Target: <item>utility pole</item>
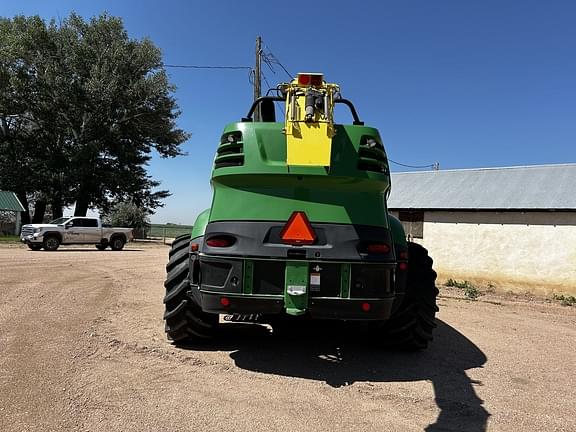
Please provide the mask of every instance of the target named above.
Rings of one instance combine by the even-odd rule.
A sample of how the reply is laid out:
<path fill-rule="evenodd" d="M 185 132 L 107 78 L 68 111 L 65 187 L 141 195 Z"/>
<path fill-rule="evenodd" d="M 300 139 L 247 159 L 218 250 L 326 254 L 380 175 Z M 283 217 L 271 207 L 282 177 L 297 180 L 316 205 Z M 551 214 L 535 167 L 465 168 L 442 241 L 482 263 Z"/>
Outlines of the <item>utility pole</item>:
<path fill-rule="evenodd" d="M 256 39 L 256 48 L 255 53 L 256 57 L 255 61 L 254 78 L 254 100 L 258 99 L 261 95 L 261 61 L 262 53 L 261 42 L 261 38 L 259 35 Z M 258 121 L 260 118 L 260 110 L 258 106 L 254 113 L 254 119 Z"/>
<path fill-rule="evenodd" d="M 259 35 L 256 39 L 256 52 L 255 50 L 256 58 L 255 66 L 254 87 L 254 101 L 261 96 L 261 56 L 262 52 L 261 45 L 261 38 Z"/>

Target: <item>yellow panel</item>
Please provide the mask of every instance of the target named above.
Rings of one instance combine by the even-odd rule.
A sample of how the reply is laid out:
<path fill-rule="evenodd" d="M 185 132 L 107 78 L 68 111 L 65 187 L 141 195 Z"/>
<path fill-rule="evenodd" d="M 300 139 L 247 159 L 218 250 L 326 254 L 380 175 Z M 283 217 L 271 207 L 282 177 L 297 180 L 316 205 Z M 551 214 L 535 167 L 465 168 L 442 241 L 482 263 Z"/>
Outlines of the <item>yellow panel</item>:
<path fill-rule="evenodd" d="M 331 144 L 332 140 L 328 130 L 328 124 L 312 122 L 308 123 L 300 121 L 292 123 L 291 134 L 287 134 L 287 164 L 292 165 L 315 166 L 330 166 L 331 156 Z"/>
<path fill-rule="evenodd" d="M 324 97 L 325 105 L 324 109 L 315 109 L 311 121 L 304 121 L 306 116 L 305 110 L 307 87 L 298 85 L 298 81 L 296 80 L 284 88 L 287 95 L 285 117 L 285 132 L 287 140 L 287 164 L 303 166 L 330 166 L 332 137 L 334 136 L 333 113 L 333 94 L 338 91 L 338 86 L 325 83 L 321 86 L 316 86 L 313 90 Z"/>

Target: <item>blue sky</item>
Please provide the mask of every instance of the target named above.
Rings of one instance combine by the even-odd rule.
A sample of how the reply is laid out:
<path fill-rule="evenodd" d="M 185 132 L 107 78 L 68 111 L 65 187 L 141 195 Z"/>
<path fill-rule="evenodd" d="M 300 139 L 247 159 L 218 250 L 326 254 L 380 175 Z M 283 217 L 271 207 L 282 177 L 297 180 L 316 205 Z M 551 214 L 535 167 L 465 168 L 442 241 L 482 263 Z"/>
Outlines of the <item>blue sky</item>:
<path fill-rule="evenodd" d="M 149 37 L 163 50 L 165 64 L 252 66 L 256 35 L 261 35 L 267 48 L 294 74 L 300 71 L 322 71 L 328 81 L 340 83 L 343 95 L 354 102 L 364 122 L 379 129 L 391 160 L 413 165 L 425 165 L 438 161 L 442 169 L 576 162 L 576 2 L 570 1 L 374 1 L 287 2 L 265 1 L 223 1 L 199 2 L 168 0 L 160 1 L 4 0 L 0 3 L 0 15 L 37 14 L 47 19 L 65 17 L 73 10 L 86 17 L 105 12 L 122 17 L 131 38 Z M 196 214 L 211 204 L 209 180 L 213 155 L 223 126 L 244 116 L 253 97 L 247 71 L 168 70 L 172 81 L 178 88 L 175 94 L 182 112 L 178 125 L 193 135 L 183 148 L 189 156 L 172 159 L 153 158 L 148 172 L 173 194 L 152 218 L 153 222 L 193 223 Z M 264 73 L 271 86 L 288 78 L 279 67 L 274 73 L 265 67 Z M 393 171 L 406 170 L 393 164 Z"/>

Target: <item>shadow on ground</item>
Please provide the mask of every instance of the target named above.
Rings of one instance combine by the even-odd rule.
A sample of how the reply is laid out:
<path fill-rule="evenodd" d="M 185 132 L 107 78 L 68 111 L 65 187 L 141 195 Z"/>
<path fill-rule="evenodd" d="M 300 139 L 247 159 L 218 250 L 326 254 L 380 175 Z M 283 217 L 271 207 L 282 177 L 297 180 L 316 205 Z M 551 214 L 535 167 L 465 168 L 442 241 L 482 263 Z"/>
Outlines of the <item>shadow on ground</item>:
<path fill-rule="evenodd" d="M 334 387 L 340 387 L 359 382 L 405 382 L 427 380 L 432 382 L 435 394 L 435 401 L 441 412 L 435 422 L 426 427 L 425 431 L 461 431 L 476 432 L 485 431 L 489 414 L 472 386 L 483 384 L 472 380 L 464 373 L 468 369 L 482 367 L 487 359 L 483 352 L 471 341 L 448 324 L 439 320 L 434 341 L 427 350 L 419 352 L 398 352 L 370 347 L 370 341 L 358 341 L 356 337 L 336 338 L 329 333 L 316 330 L 313 335 L 292 340 L 273 338 L 266 327 L 249 324 L 227 324 L 222 326 L 222 333 L 217 342 L 209 346 L 189 346 L 184 348 L 194 350 L 232 351 L 230 355 L 237 367 L 259 373 L 296 377 L 325 382 Z"/>

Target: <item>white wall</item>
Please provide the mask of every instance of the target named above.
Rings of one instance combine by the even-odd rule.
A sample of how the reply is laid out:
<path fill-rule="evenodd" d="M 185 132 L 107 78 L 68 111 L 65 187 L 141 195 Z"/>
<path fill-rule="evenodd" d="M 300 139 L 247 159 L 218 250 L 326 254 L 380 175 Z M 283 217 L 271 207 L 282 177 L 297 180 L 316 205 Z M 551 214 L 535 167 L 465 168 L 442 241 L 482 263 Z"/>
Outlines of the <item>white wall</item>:
<path fill-rule="evenodd" d="M 424 221 L 423 239 L 417 241 L 425 246 L 434 260 L 434 266 L 441 280 L 449 278 L 464 279 L 485 285 L 490 283 L 503 290 L 534 292 L 548 295 L 553 292 L 576 294 L 576 212 L 449 212 L 440 211 L 436 212 L 425 212 Z"/>

